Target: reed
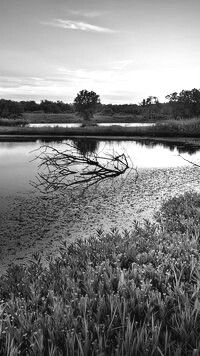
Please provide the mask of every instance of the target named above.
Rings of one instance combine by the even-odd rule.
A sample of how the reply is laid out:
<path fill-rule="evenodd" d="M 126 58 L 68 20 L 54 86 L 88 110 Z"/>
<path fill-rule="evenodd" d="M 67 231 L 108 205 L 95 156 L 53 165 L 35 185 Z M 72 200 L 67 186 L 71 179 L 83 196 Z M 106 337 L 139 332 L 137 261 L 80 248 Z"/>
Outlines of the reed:
<path fill-rule="evenodd" d="M 6 135 L 15 136 L 19 135 L 40 137 L 41 136 L 61 136 L 65 137 L 80 136 L 115 137 L 135 137 L 164 138 L 193 137 L 197 138 L 200 137 L 200 121 L 197 117 L 192 119 L 182 120 L 170 120 L 158 123 L 153 126 L 137 127 L 124 127 L 114 124 L 108 127 L 106 126 L 92 126 L 64 128 L 60 127 L 44 127 L 40 128 L 34 127 L 16 127 L 0 126 L 0 135 Z"/>
<path fill-rule="evenodd" d="M 26 120 L 22 118 L 8 119 L 0 118 L 0 126 L 7 127 L 9 127 L 24 126 L 28 125 L 28 121 L 26 121 Z"/>

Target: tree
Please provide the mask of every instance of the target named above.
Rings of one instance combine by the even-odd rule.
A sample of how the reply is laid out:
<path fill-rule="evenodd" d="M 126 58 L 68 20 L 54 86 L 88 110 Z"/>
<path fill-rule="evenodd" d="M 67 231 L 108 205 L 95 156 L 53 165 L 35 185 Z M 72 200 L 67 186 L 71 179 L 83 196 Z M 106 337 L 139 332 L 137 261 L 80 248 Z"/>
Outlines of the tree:
<path fill-rule="evenodd" d="M 142 108 L 144 116 L 146 116 L 150 119 L 153 119 L 159 110 L 160 104 L 158 98 L 155 96 L 150 96 L 146 98 L 148 99 L 143 99 L 141 103 L 139 104 Z"/>
<path fill-rule="evenodd" d="M 7 118 L 16 117 L 20 116 L 23 112 L 23 105 L 19 102 L 3 99 L 1 99 L 0 102 L 0 117 Z"/>
<path fill-rule="evenodd" d="M 171 105 L 174 117 L 188 117 L 199 116 L 200 114 L 200 90 L 199 90 L 195 88 L 191 90 L 182 90 L 179 94 L 175 92 L 166 96 L 166 99 L 169 100 L 169 104 Z"/>
<path fill-rule="evenodd" d="M 174 92 L 164 97 L 168 100 L 169 100 L 170 104 L 172 102 L 177 102 L 179 98 L 178 95 L 178 93 L 176 92 Z"/>
<path fill-rule="evenodd" d="M 76 111 L 84 120 L 84 124 L 88 124 L 96 111 L 100 104 L 100 97 L 93 91 L 81 90 L 77 95 L 75 99 L 74 100 L 74 106 Z"/>

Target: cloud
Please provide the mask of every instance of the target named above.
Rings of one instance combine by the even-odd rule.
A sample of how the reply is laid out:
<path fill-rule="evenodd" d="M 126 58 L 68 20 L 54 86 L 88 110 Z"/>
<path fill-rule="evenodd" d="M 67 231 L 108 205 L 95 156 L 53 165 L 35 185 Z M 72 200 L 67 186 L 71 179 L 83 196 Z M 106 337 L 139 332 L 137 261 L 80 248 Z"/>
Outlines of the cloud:
<path fill-rule="evenodd" d="M 47 22 L 41 22 L 41 24 L 50 26 L 57 27 L 65 29 L 74 30 L 87 31 L 91 32 L 104 33 L 113 33 L 117 31 L 115 31 L 104 27 L 92 25 L 87 23 L 77 21 L 67 20 L 58 19 L 54 19 L 54 20 Z"/>
<path fill-rule="evenodd" d="M 88 11 L 72 10 L 68 10 L 69 13 L 75 16 L 80 16 L 84 17 L 93 18 L 98 17 L 103 15 L 103 12 L 99 11 Z"/>
<path fill-rule="evenodd" d="M 160 101 L 165 101 L 165 96 L 174 91 L 178 92 L 185 89 L 199 88 L 200 67 L 184 68 L 180 68 L 137 70 L 130 69 L 124 70 L 105 69 L 99 70 L 77 69 L 73 69 L 62 67 L 55 67 L 53 72 L 46 76 L 20 76 L 20 77 L 12 75 L 0 76 L 0 97 L 14 99 L 18 98 L 28 100 L 34 99 L 39 100 L 43 99 L 62 100 L 65 102 L 73 102 L 75 95 L 82 89 L 93 90 L 99 94 L 103 103 L 126 103 L 133 102 L 138 103 L 144 98 L 150 95 L 154 95 L 158 97 Z"/>

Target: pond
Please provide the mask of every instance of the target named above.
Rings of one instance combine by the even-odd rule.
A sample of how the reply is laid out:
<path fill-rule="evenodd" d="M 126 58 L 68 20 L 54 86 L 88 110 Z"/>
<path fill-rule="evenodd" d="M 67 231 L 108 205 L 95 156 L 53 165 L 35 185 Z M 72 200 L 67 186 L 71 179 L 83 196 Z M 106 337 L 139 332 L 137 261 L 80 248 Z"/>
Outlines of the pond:
<path fill-rule="evenodd" d="M 200 163 L 200 147 L 194 146 L 190 146 L 166 144 L 157 143 L 147 140 L 141 142 L 137 142 L 132 140 L 108 140 L 86 139 L 77 139 L 73 141 L 76 145 L 78 151 L 83 153 L 90 152 L 102 153 L 101 155 L 113 153 L 120 153 L 125 152 L 130 158 L 134 166 L 139 169 L 144 168 L 161 168 L 185 166 L 185 165 L 191 165 L 178 155 L 180 154 L 183 157 L 193 162 Z M 34 160 L 37 153 L 33 150 L 39 149 L 45 143 L 39 140 L 31 142 L 0 142 L 0 195 L 11 195 L 18 192 L 23 193 L 34 189 L 29 182 L 34 180 L 37 173 L 38 160 Z M 66 140 L 62 142 L 48 142 L 48 145 L 52 145 L 59 150 L 63 150 L 66 142 L 70 143 L 70 140 Z"/>
<path fill-rule="evenodd" d="M 36 127 L 40 128 L 45 127 L 61 127 L 66 128 L 79 127 L 82 125 L 79 123 L 35 123 L 33 124 L 29 124 L 29 127 Z M 156 124 L 152 123 L 99 123 L 98 126 L 104 126 L 108 127 L 116 125 L 124 127 L 139 127 L 152 126 Z"/>

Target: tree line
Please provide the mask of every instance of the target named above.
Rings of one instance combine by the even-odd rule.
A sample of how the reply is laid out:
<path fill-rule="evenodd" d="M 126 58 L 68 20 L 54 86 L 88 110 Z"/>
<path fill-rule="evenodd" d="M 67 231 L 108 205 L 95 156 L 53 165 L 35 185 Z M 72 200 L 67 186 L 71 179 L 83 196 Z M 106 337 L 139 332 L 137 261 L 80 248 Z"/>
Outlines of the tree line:
<path fill-rule="evenodd" d="M 36 113 L 40 112 L 45 113 L 73 113 L 74 109 L 72 104 L 64 103 L 60 101 L 55 102 L 47 100 L 42 100 L 39 104 L 34 101 L 21 101 L 17 102 L 12 100 L 0 99 L 0 117 L 8 118 L 11 117 L 17 117 L 24 113 L 28 112 L 32 113 Z"/>
<path fill-rule="evenodd" d="M 117 114 L 128 115 L 140 115 L 145 119 L 155 120 L 156 119 L 168 119 L 173 118 L 177 119 L 182 118 L 196 117 L 200 116 L 200 89 L 195 88 L 191 90 L 183 90 L 179 93 L 175 92 L 169 94 L 165 97 L 168 102 L 162 103 L 159 102 L 158 98 L 154 96 L 150 96 L 144 99 L 139 104 L 101 104 L 99 99 L 98 104 L 96 111 L 105 116 L 112 116 Z M 32 100 L 30 101 L 17 101 L 2 99 L 0 99 L 0 117 L 5 118 L 13 118 L 18 117 L 24 113 L 39 113 L 37 112 L 46 113 L 52 113 L 56 114 L 63 113 L 75 113 L 77 110 L 77 106 L 76 97 L 73 104 L 65 103 L 61 101 L 56 101 L 42 100 L 39 104 Z M 93 96 L 97 95 L 99 97 L 95 92 L 87 92 L 93 94 Z M 82 90 L 82 94 L 88 91 Z M 89 110 L 87 115 L 90 115 Z"/>

